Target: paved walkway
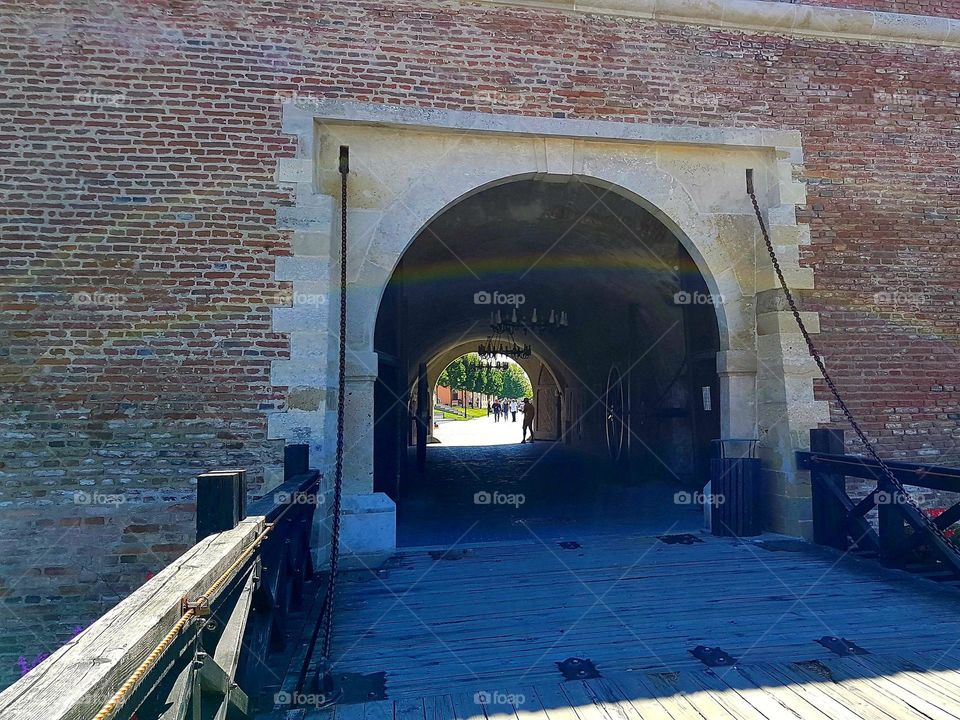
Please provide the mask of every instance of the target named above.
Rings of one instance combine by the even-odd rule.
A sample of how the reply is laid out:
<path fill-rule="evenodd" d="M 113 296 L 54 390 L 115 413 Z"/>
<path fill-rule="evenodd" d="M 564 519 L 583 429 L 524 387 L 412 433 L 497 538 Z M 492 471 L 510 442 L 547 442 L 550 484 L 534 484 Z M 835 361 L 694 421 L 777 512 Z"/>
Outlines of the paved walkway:
<path fill-rule="evenodd" d="M 439 427 L 434 429 L 434 435 L 444 447 L 461 446 L 495 446 L 519 443 L 522 437 L 522 416 L 518 411 L 516 423 L 509 420 L 494 421 L 493 415 L 469 420 L 444 420 L 438 422 Z"/>
<path fill-rule="evenodd" d="M 485 418 L 469 421 L 450 421 L 435 432 L 445 442 L 428 445 L 426 473 L 421 477 L 411 477 L 402 488 L 398 511 L 398 545 L 403 546 L 451 545 L 455 543 L 543 538 L 575 539 L 579 536 L 636 532 L 651 534 L 698 531 L 703 525 L 702 507 L 684 503 L 683 488 L 677 484 L 652 481 L 626 482 L 604 457 L 574 451 L 561 443 L 540 441 L 533 444 L 519 444 L 520 423 L 497 423 Z M 511 444 L 479 444 L 486 439 L 495 440 L 516 436 Z"/>

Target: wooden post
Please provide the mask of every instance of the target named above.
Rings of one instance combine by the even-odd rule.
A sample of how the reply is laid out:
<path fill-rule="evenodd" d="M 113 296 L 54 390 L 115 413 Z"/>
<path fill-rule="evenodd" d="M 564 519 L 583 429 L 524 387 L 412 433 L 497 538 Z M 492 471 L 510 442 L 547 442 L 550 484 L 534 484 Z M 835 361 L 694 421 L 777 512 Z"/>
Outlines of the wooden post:
<path fill-rule="evenodd" d="M 306 474 L 309 470 L 309 444 L 291 444 L 284 447 L 284 480 L 287 481 L 299 475 Z"/>
<path fill-rule="evenodd" d="M 426 450 L 428 435 L 431 430 L 428 426 L 429 418 L 428 406 L 430 401 L 430 394 L 428 386 L 427 369 L 426 363 L 420 363 L 418 369 L 416 424 L 417 428 L 416 449 L 416 456 L 417 468 L 420 473 L 424 472 L 426 464 Z M 467 412 L 466 390 L 463 394 L 463 403 L 465 417 Z"/>
<path fill-rule="evenodd" d="M 811 480 L 812 511 L 814 542 L 846 551 L 848 547 L 846 528 L 844 527 L 846 514 L 833 489 L 845 490 L 845 476 L 841 474 L 829 473 L 816 469 L 815 462 L 810 472 Z M 826 429 L 811 429 L 810 434 L 810 445 L 811 453 L 836 454 L 844 454 L 844 434 L 842 430 Z"/>
<path fill-rule="evenodd" d="M 884 479 L 878 481 L 878 491 L 877 500 L 880 561 L 885 567 L 900 568 L 905 565 L 905 557 L 904 550 L 907 540 L 904 518 L 898 505 L 904 498 L 896 496 L 890 482 Z"/>
<path fill-rule="evenodd" d="M 246 470 L 221 470 L 202 474 L 197 477 L 197 493 L 196 538 L 198 542 L 207 536 L 234 528 L 246 516 Z"/>

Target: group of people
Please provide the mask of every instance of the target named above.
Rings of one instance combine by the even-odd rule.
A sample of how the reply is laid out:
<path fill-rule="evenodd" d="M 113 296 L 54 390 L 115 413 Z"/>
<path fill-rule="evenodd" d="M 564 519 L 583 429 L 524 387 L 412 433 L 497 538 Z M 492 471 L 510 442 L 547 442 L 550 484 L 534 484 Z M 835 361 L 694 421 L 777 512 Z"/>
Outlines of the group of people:
<path fill-rule="evenodd" d="M 521 444 L 526 443 L 529 431 L 529 443 L 534 442 L 533 433 L 533 421 L 535 414 L 535 409 L 529 397 L 524 399 L 521 407 L 516 399 L 508 400 L 496 400 L 488 407 L 488 413 L 492 412 L 495 422 L 499 422 L 502 417 L 505 423 L 510 415 L 512 423 L 517 421 L 517 411 L 522 412 L 523 430 Z"/>
<path fill-rule="evenodd" d="M 519 408 L 516 400 L 504 400 L 494 400 L 490 408 L 494 417 L 494 422 L 499 422 L 501 415 L 506 423 L 508 415 L 512 415 L 512 421 L 516 423 L 516 416 Z"/>

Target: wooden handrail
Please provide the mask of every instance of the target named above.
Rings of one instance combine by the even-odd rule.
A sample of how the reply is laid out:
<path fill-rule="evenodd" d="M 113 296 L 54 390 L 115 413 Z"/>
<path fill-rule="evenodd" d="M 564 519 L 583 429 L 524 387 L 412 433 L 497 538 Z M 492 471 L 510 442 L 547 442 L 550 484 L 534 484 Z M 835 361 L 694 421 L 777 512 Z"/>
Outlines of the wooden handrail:
<path fill-rule="evenodd" d="M 881 476 L 878 463 L 872 459 L 851 455 L 843 455 L 804 451 L 796 451 L 797 468 L 809 470 L 815 468 L 829 472 L 841 472 L 847 476 L 867 479 L 878 480 Z M 919 487 L 960 492 L 960 468 L 894 461 L 885 461 L 885 465 L 893 471 L 899 481 Z"/>
<path fill-rule="evenodd" d="M 209 704 L 208 692 L 216 695 L 216 702 L 246 710 L 249 699 L 258 694 L 271 636 L 283 631 L 285 618 L 296 603 L 304 581 L 312 574 L 309 546 L 313 516 L 321 479 L 316 470 L 297 475 L 248 507 L 251 516 L 241 520 L 235 527 L 207 536 L 0 695 L 0 716 L 7 720 L 31 720 L 41 715 L 47 720 L 89 720 L 128 681 L 134 671 L 143 668 L 108 715 L 112 719 L 130 718 L 138 709 L 149 717 L 155 707 L 199 702 L 189 692 L 203 692 L 205 705 Z M 189 691 L 178 697 L 170 686 L 170 678 L 196 678 L 196 682 L 179 683 Z M 182 600 L 203 596 L 203 608 L 185 612 Z M 264 529 L 274 524 L 271 534 Z"/>
<path fill-rule="evenodd" d="M 843 454 L 843 432 L 836 430 L 819 429 L 811 431 L 811 450 L 796 452 L 797 467 L 810 471 L 814 541 L 845 552 L 851 549 L 876 551 L 883 565 L 902 568 L 911 563 L 927 562 L 960 577 L 960 563 L 955 550 L 941 531 L 960 518 L 960 503 L 954 504 L 934 523 L 939 530 L 931 529 L 929 521 L 915 503 L 897 489 L 876 460 Z M 901 485 L 960 492 L 960 468 L 894 461 L 883 462 Z M 861 500 L 853 501 L 846 489 L 846 477 L 866 479 L 877 483 Z M 875 524 L 866 517 L 874 508 L 878 514 Z"/>

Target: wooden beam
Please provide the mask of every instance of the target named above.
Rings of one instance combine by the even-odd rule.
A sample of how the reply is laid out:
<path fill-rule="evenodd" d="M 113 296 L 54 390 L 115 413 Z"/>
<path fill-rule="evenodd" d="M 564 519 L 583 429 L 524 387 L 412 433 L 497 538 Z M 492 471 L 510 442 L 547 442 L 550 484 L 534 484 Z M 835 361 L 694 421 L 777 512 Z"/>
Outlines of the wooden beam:
<path fill-rule="evenodd" d="M 75 720 L 92 717 L 157 645 L 181 616 L 181 597 L 194 598 L 204 592 L 232 564 L 263 528 L 263 518 L 248 518 L 233 529 L 202 540 L 108 612 L 73 640 L 60 648 L 32 671 L 0 694 L 0 716 L 5 720 Z"/>
<path fill-rule="evenodd" d="M 837 497 L 838 491 L 846 497 L 845 476 L 841 474 L 826 472 L 819 468 L 810 467 L 814 542 L 845 551 L 849 548 L 845 528 L 846 510 Z M 811 429 L 810 434 L 811 453 L 842 454 L 844 446 L 843 431 L 830 429 Z"/>

